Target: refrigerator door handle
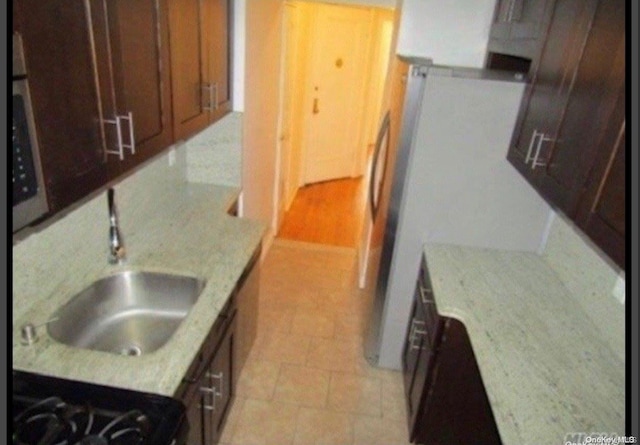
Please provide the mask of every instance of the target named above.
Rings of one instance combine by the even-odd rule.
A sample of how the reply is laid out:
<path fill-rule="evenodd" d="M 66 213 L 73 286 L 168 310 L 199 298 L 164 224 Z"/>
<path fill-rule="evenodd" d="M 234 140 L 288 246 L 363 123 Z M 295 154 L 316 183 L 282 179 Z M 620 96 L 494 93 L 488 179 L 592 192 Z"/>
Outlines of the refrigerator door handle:
<path fill-rule="evenodd" d="M 369 200 L 372 217 L 374 221 L 377 213 L 379 197 L 381 190 L 377 189 L 377 197 L 376 194 L 376 188 L 379 183 L 381 188 L 385 177 L 381 177 L 379 181 L 376 175 L 383 144 L 386 140 L 387 150 L 384 151 L 386 157 L 388 150 L 389 141 L 388 136 L 385 140 L 385 135 L 389 132 L 390 126 L 390 112 L 387 111 L 380 126 L 377 137 L 369 178 Z M 384 166 L 383 164 L 381 175 L 384 175 Z"/>

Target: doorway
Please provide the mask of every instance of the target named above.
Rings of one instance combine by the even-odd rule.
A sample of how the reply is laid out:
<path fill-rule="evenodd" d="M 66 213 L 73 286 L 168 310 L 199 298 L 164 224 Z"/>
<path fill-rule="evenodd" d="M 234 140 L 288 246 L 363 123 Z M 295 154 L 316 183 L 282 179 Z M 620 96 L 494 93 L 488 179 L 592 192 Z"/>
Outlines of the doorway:
<path fill-rule="evenodd" d="M 366 208 L 366 185 L 371 153 L 380 120 L 382 99 L 390 51 L 394 14 L 393 9 L 328 4 L 299 0 L 285 1 L 283 26 L 281 91 L 278 158 L 274 219 L 280 238 L 347 247 L 357 247 Z"/>

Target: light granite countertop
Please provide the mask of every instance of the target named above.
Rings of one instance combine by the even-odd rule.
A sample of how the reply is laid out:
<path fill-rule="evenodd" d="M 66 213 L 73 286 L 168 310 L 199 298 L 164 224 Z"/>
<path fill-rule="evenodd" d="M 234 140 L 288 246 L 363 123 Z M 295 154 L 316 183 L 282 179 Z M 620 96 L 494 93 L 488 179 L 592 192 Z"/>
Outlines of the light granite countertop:
<path fill-rule="evenodd" d="M 622 436 L 625 430 L 625 365 L 598 334 L 598 330 L 577 301 L 581 295 L 572 295 L 550 266 L 537 254 L 430 244 L 424 250 L 438 311 L 442 315 L 459 319 L 466 326 L 503 443 L 523 445 L 564 444 L 568 433 L 615 433 Z"/>
<path fill-rule="evenodd" d="M 28 298 L 14 298 L 13 349 L 13 369 L 172 396 L 244 269 L 261 241 L 265 228 L 261 223 L 227 215 L 226 211 L 238 196 L 239 190 L 231 187 L 185 183 L 179 186 L 172 186 L 164 196 L 121 212 L 121 219 L 136 211 L 145 213 L 136 226 L 124 229 L 127 258 L 125 265 L 114 266 L 107 263 L 105 251 L 89 246 L 74 247 L 73 258 L 59 258 L 59 266 L 64 272 L 58 278 L 53 271 L 46 274 L 26 264 L 16 264 L 29 259 L 33 254 L 14 255 L 14 270 L 26 271 L 19 278 L 19 292 L 29 294 Z M 166 344 L 154 352 L 134 357 L 69 347 L 52 339 L 42 325 L 38 330 L 39 340 L 28 347 L 20 343 L 20 327 L 28 321 L 38 325 L 48 320 L 54 310 L 94 281 L 122 269 L 156 271 L 189 275 L 205 278 L 206 284 L 197 302 Z M 100 226 L 98 246 L 106 248 L 106 233 Z M 86 257 L 86 250 L 98 250 L 98 254 Z"/>

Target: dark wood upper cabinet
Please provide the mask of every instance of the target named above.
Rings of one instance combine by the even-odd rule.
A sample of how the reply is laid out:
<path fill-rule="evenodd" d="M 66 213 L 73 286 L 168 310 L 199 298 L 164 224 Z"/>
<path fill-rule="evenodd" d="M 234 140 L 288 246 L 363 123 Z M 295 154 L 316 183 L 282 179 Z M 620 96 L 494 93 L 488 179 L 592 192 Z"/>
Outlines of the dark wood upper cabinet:
<path fill-rule="evenodd" d="M 171 145 L 178 138 L 186 138 L 224 116 L 231 108 L 231 0 L 69 0 L 64 2 L 49 0 L 13 0 L 13 31 L 21 34 L 23 43 L 42 161 L 43 173 L 51 215 L 80 200 L 112 180 L 130 171 Z"/>
<path fill-rule="evenodd" d="M 621 189 L 622 202 L 608 203 L 614 195 L 598 194 L 604 201 L 598 207 L 602 213 L 611 204 L 624 219 L 624 155 L 611 157 L 624 117 L 624 98 L 625 58 L 625 2 L 621 0 L 556 0 L 551 20 L 540 59 L 522 102 L 507 158 L 540 194 L 555 208 L 574 220 L 581 227 L 585 227 L 578 213 L 578 206 L 586 199 L 583 195 L 591 193 L 591 200 L 599 193 L 593 184 L 606 173 L 595 165 L 621 165 L 620 177 L 610 177 Z M 622 266 L 619 259 L 624 257 L 624 232 L 618 223 L 618 235 L 622 234 L 622 241 L 610 242 L 601 241 L 597 242 L 612 259 Z M 585 232 L 596 237 L 593 219 L 591 229 Z"/>
<path fill-rule="evenodd" d="M 91 0 L 90 4 L 93 20 L 96 56 L 100 82 L 105 131 L 108 149 L 108 164 L 111 177 L 118 176 L 158 153 L 173 142 L 170 73 L 168 18 L 167 0 Z M 117 153 L 120 145 L 124 146 L 122 159 Z"/>
<path fill-rule="evenodd" d="M 488 47 L 489 52 L 529 59 L 534 59 L 539 52 L 539 48 L 544 38 L 545 32 L 549 22 L 550 11 L 554 0 L 497 0 L 490 32 Z"/>
<path fill-rule="evenodd" d="M 186 138 L 201 130 L 230 111 L 231 107 L 230 78 L 230 28 L 231 12 L 229 0 L 169 0 L 171 48 L 172 89 L 174 108 L 174 127 L 176 138 Z"/>
<path fill-rule="evenodd" d="M 33 109 L 48 201 L 51 213 L 58 211 L 97 189 L 107 181 L 99 94 L 93 67 L 91 42 L 92 32 L 86 9 L 81 1 L 64 2 L 33 0 L 13 1 L 14 28 L 22 37 Z"/>
<path fill-rule="evenodd" d="M 508 158 L 512 163 L 530 182 L 534 182 L 544 169 L 545 164 L 544 157 L 556 138 L 556 131 L 566 105 L 589 31 L 596 7 L 596 0 L 557 0 L 542 54 L 536 71 L 521 106 Z"/>
<path fill-rule="evenodd" d="M 598 144 L 599 148 L 595 162 L 588 179 L 586 188 L 579 205 L 576 221 L 586 234 L 621 267 L 625 268 L 625 208 L 626 203 L 625 194 L 625 144 L 626 140 L 625 129 L 625 89 L 623 84 L 619 90 L 614 110 Z"/>

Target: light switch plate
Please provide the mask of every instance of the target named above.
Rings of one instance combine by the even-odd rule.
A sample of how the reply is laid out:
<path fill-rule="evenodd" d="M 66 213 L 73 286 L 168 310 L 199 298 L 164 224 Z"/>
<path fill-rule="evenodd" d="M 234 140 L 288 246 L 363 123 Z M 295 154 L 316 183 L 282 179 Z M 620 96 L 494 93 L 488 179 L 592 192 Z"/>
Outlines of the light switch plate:
<path fill-rule="evenodd" d="M 168 160 L 169 166 L 171 166 L 175 165 L 176 160 L 176 156 L 175 149 L 173 149 L 169 151 L 168 156 Z"/>
<path fill-rule="evenodd" d="M 620 276 L 619 275 L 612 291 L 612 293 L 617 300 L 622 304 L 624 305 L 625 303 L 625 279 Z"/>

